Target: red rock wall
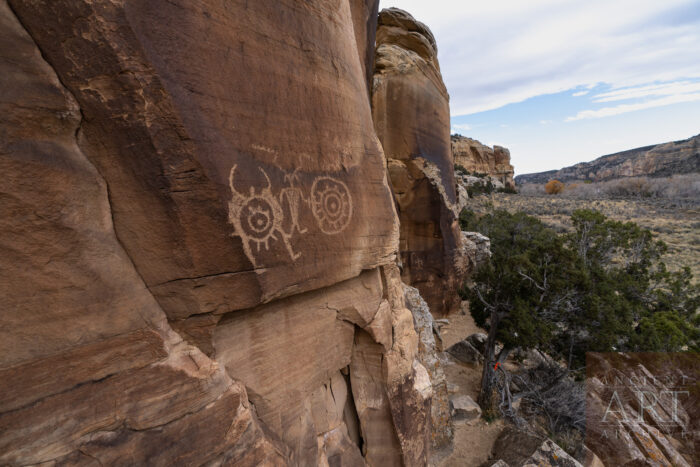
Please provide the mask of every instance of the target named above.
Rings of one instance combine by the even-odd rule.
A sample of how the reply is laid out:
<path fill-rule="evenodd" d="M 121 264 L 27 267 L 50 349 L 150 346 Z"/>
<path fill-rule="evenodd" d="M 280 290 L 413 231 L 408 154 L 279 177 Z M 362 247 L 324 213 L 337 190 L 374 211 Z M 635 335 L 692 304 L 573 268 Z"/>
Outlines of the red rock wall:
<path fill-rule="evenodd" d="M 430 396 L 418 376 L 425 372 L 416 359 L 417 339 L 394 263 L 398 247 L 398 221 L 386 175 L 384 154 L 373 128 L 367 84 L 376 1 L 170 1 L 4 0 L 0 2 L 1 92 L 0 156 L 5 182 L 0 187 L 2 325 L 0 329 L 0 464 L 64 463 L 197 464 L 210 462 L 234 465 L 331 463 L 385 465 L 419 465 L 427 462 Z"/>
<path fill-rule="evenodd" d="M 375 65 L 372 106 L 375 127 L 387 158 L 390 179 L 398 207 L 401 225 L 400 246 L 404 281 L 418 288 L 435 315 L 445 315 L 458 306 L 457 290 L 461 284 L 462 256 L 451 148 L 449 98 L 439 70 L 435 40 L 427 27 L 402 10 L 391 8 L 380 12 Z"/>
<path fill-rule="evenodd" d="M 509 149 L 496 145 L 492 148 L 483 144 L 476 140 L 458 135 L 452 135 L 451 140 L 451 146 L 455 164 L 459 164 L 467 170 L 473 172 L 490 175 L 494 177 L 506 186 L 514 188 L 515 184 L 513 179 L 514 169 L 510 162 L 510 154 Z"/>

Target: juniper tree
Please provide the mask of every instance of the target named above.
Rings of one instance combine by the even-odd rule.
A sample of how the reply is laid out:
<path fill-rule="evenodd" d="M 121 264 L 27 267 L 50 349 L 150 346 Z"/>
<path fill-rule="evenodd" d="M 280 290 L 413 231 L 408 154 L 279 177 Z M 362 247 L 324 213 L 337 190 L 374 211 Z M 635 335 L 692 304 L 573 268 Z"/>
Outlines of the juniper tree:
<path fill-rule="evenodd" d="M 583 365 L 586 351 L 632 350 L 637 351 L 675 351 L 698 348 L 699 326 L 698 309 L 700 297 L 689 270 L 670 273 L 661 260 L 667 246 L 652 237 L 651 232 L 632 223 L 612 221 L 594 210 L 578 210 L 572 215 L 573 233 L 558 234 L 534 217 L 521 213 L 511 214 L 505 211 L 496 211 L 481 218 L 466 210 L 460 217 L 463 230 L 477 230 L 491 239 L 492 259 L 475 273 L 471 289 L 463 289 L 464 298 L 470 299 L 470 309 L 476 323 L 489 330 L 479 401 L 486 412 L 494 412 L 495 365 L 504 360 L 513 348 L 537 348 L 562 361 L 570 368 Z M 502 342 L 503 348 L 499 355 L 495 354 L 496 342 Z"/>

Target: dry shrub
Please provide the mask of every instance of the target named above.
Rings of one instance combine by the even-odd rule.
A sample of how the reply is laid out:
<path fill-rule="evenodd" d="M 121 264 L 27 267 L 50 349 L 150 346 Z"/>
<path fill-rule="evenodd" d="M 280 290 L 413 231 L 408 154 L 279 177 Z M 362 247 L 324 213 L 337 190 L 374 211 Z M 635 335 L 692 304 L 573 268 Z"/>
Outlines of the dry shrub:
<path fill-rule="evenodd" d="M 544 187 L 540 184 L 526 183 L 528 184 L 518 185 L 518 191 L 521 195 L 530 196 L 538 196 L 544 194 Z"/>
<path fill-rule="evenodd" d="M 548 194 L 557 194 L 561 193 L 564 189 L 564 184 L 561 182 L 557 180 L 551 180 L 545 184 L 545 192 Z"/>
<path fill-rule="evenodd" d="M 691 173 L 658 178 L 646 177 L 628 177 L 600 182 L 586 183 L 573 183 L 565 186 L 561 183 L 562 191 L 558 192 L 549 190 L 556 190 L 560 182 L 553 180 L 544 186 L 544 191 L 549 194 L 559 194 L 564 197 L 579 199 L 601 199 L 634 198 L 666 199 L 682 207 L 697 205 L 700 201 L 700 173 Z M 535 196 L 543 194 L 541 185 L 527 184 L 520 187 L 520 194 Z"/>

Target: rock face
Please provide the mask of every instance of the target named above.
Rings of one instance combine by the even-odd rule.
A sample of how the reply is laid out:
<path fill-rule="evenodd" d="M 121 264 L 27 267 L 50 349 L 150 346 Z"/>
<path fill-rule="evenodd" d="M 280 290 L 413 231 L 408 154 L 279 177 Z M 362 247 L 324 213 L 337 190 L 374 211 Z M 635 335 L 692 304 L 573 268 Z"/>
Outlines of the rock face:
<path fill-rule="evenodd" d="M 460 165 L 470 172 L 475 172 L 490 175 L 505 186 L 514 188 L 515 184 L 513 179 L 514 169 L 510 162 L 510 154 L 509 149 L 496 145 L 492 148 L 483 144 L 476 140 L 459 135 L 451 135 L 451 149 L 454 159 L 454 163 Z"/>
<path fill-rule="evenodd" d="M 462 231 L 463 247 L 470 266 L 470 270 L 473 271 L 490 260 L 491 255 L 490 244 L 490 239 L 479 232 L 472 232 Z"/>
<path fill-rule="evenodd" d="M 412 313 L 414 325 L 418 335 L 418 359 L 427 371 L 431 381 L 433 394 L 431 409 L 431 441 L 434 457 L 438 457 L 449 452 L 452 447 L 454 433 L 450 410 L 450 403 L 448 397 L 447 381 L 440 355 L 441 348 L 436 341 L 435 332 L 436 325 L 428 307 L 417 289 L 404 284 L 404 289 L 406 305 Z"/>
<path fill-rule="evenodd" d="M 581 163 L 561 169 L 538 173 L 518 175 L 515 180 L 519 184 L 531 183 L 538 184 L 544 184 L 553 179 L 564 182 L 579 181 L 601 181 L 625 177 L 644 176 L 661 177 L 687 173 L 700 172 L 700 135 L 684 140 L 638 148 L 600 157 L 594 161 Z"/>
<path fill-rule="evenodd" d="M 371 74 L 377 1 L 238 2 L 201 1 L 1 0 L 0 5 L 0 111 L 0 164 L 5 178 L 0 187 L 0 320 L 0 464 L 70 464 L 363 465 L 424 465 L 428 460 L 432 389 L 426 370 L 418 360 L 418 341 L 395 262 L 399 243 L 399 223 L 385 169 L 385 157 L 372 125 L 368 81 Z"/>
<path fill-rule="evenodd" d="M 688 467 L 696 464 L 698 440 L 697 397 L 699 392 L 697 382 L 700 375 L 696 354 L 610 353 L 588 353 L 586 357 L 586 446 L 606 465 L 643 465 L 653 459 L 655 465 Z"/>
<path fill-rule="evenodd" d="M 401 226 L 400 247 L 404 281 L 418 288 L 433 314 L 444 315 L 458 306 L 457 288 L 460 284 L 464 266 L 460 247 L 461 239 L 457 221 L 458 210 L 449 133 L 450 123 L 449 98 L 440 73 L 435 40 L 429 29 L 402 10 L 391 8 L 380 12 L 379 19 L 372 98 L 372 109 L 375 128 L 386 155 L 391 185 L 397 202 Z"/>

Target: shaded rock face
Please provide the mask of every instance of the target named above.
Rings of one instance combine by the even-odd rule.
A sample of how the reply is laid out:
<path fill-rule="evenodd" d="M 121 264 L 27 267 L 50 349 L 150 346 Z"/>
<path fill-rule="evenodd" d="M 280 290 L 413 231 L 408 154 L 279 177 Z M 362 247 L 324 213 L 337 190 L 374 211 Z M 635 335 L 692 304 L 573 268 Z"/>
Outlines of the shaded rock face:
<path fill-rule="evenodd" d="M 585 162 L 561 169 L 538 173 L 518 175 L 516 179 L 518 184 L 531 183 L 544 184 L 553 179 L 564 182 L 589 180 L 596 181 L 602 181 L 619 178 L 641 176 L 663 177 L 680 174 L 700 172 L 700 134 L 685 140 L 677 141 L 633 149 L 600 157 L 590 162 Z"/>
<path fill-rule="evenodd" d="M 395 261 L 399 242 L 398 221 L 385 169 L 385 158 L 371 121 L 368 81 L 372 66 L 376 1 L 242 2 L 35 0 L 0 1 L 1 81 L 0 163 L 5 179 L 0 188 L 0 305 L 3 310 L 0 332 L 0 464 L 113 464 L 340 465 L 422 465 L 429 454 L 431 389 L 426 370 L 417 360 L 418 342 Z"/>
<path fill-rule="evenodd" d="M 510 154 L 509 149 L 496 145 L 492 148 L 483 144 L 476 140 L 459 135 L 451 135 L 451 149 L 454 159 L 454 163 L 462 166 L 470 172 L 476 172 L 482 174 L 488 174 L 504 185 L 509 187 L 514 188 L 515 184 L 513 179 L 514 169 L 510 161 Z"/>
<path fill-rule="evenodd" d="M 401 226 L 400 247 L 404 281 L 418 288 L 435 315 L 446 314 L 458 306 L 457 288 L 460 284 L 464 266 L 461 248 L 461 239 L 457 221 L 458 207 L 449 134 L 449 98 L 440 73 L 435 40 L 427 27 L 402 10 L 391 8 L 380 12 L 379 19 L 372 98 L 372 109 L 375 127 L 387 159 L 389 176 L 398 208 Z"/>
<path fill-rule="evenodd" d="M 404 285 L 404 291 L 407 308 L 412 311 L 414 326 L 418 334 L 418 359 L 428 372 L 432 386 L 433 395 L 431 409 L 431 443 L 434 457 L 439 457 L 451 451 L 454 435 L 454 431 L 450 411 L 450 405 L 448 397 L 447 381 L 440 355 L 440 350 L 435 334 L 435 323 L 427 305 L 416 288 Z"/>

